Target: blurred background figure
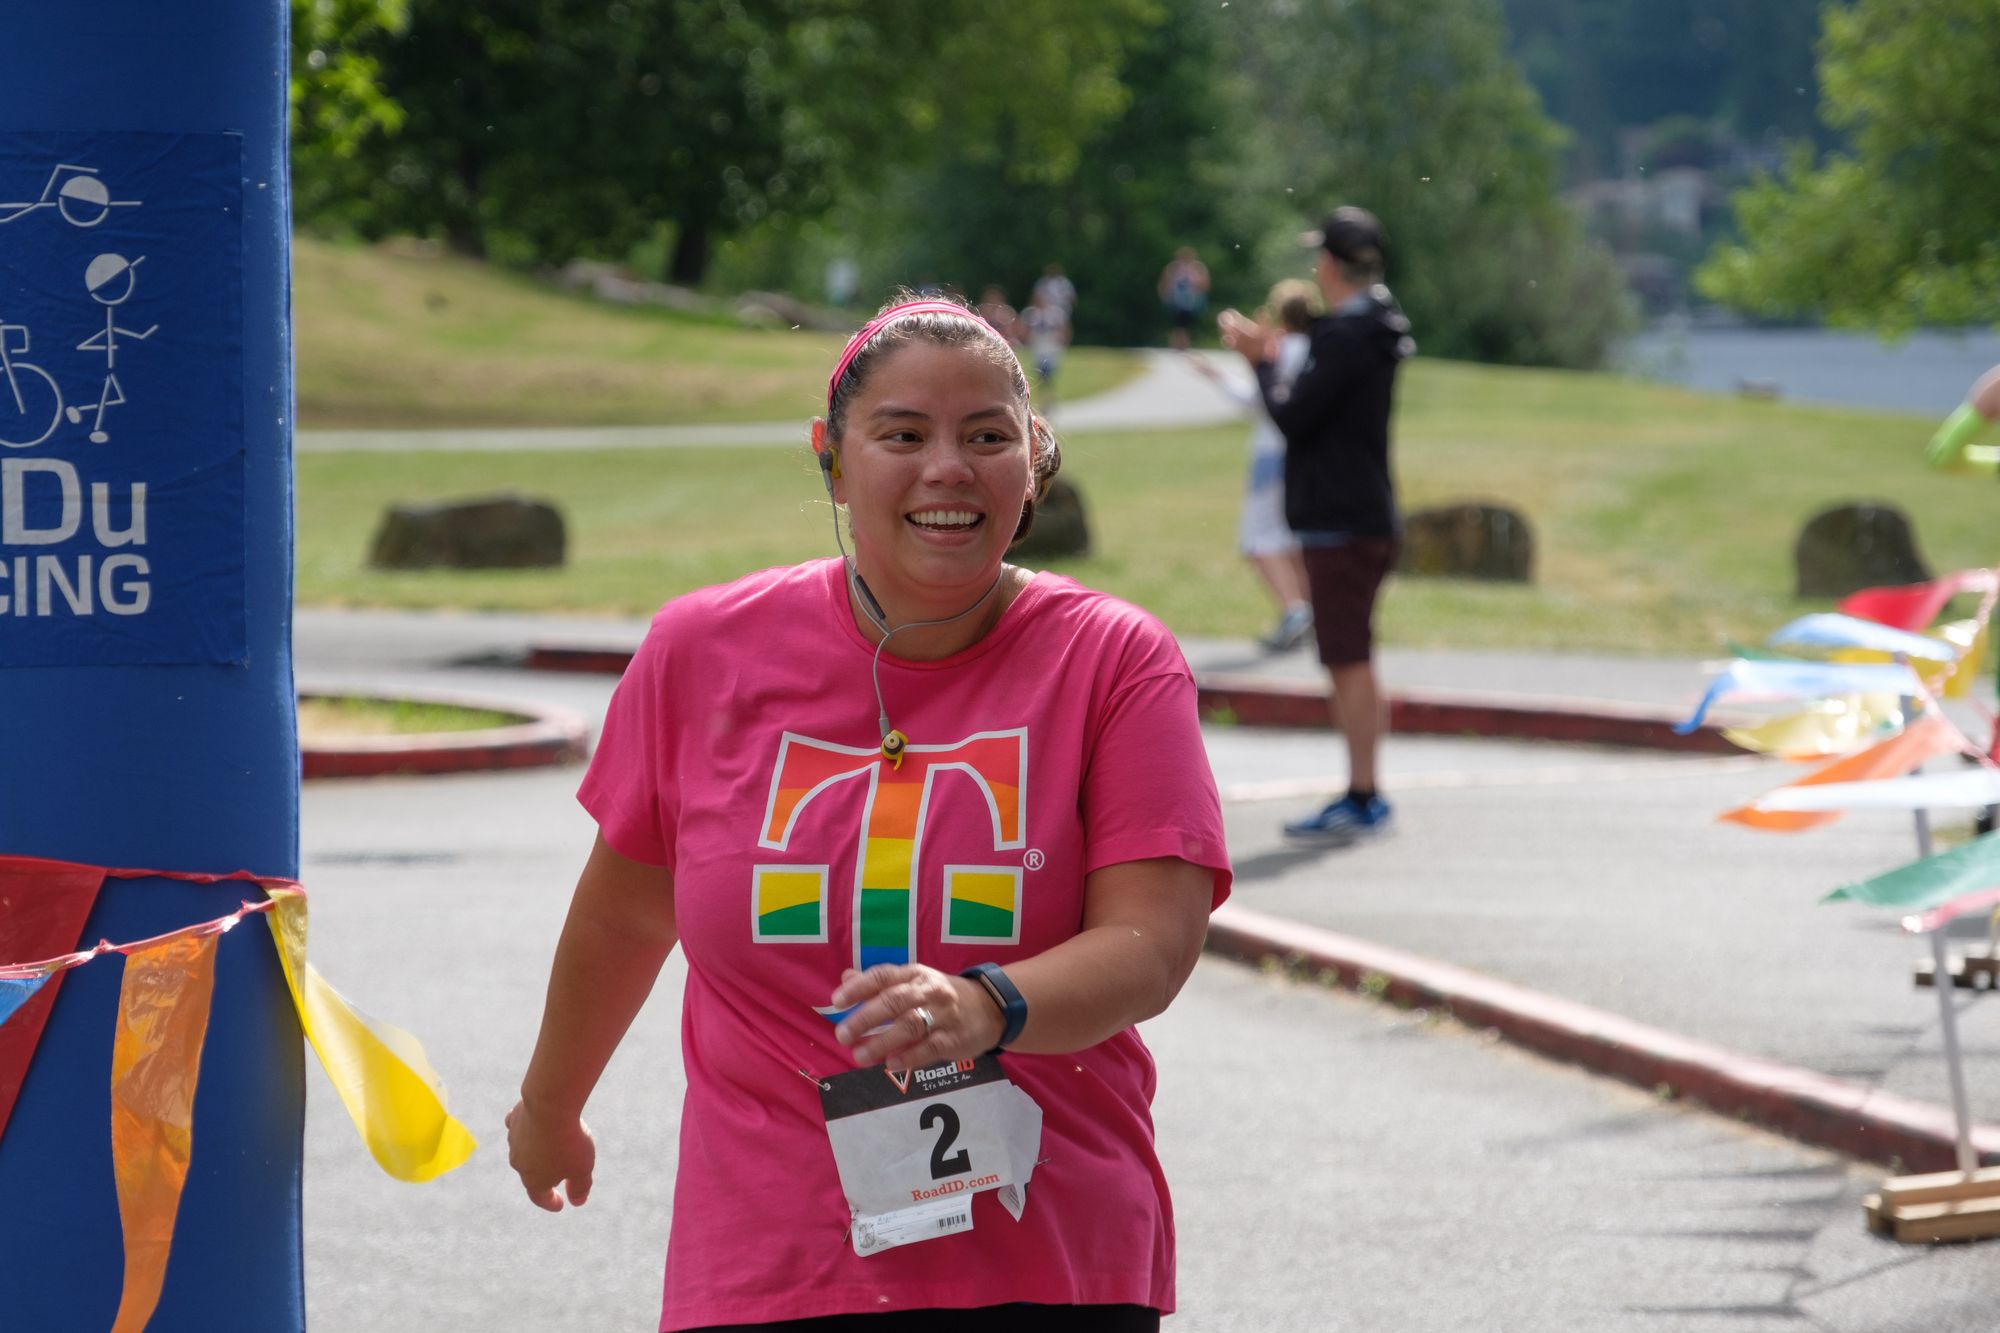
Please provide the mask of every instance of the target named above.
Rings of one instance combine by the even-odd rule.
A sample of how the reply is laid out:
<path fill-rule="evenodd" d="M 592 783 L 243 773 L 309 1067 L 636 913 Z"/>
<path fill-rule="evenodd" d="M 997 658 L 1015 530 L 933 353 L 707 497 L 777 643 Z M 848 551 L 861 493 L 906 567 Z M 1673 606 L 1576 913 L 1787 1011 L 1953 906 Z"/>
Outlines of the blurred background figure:
<path fill-rule="evenodd" d="M 1969 444 L 2000 416 L 2000 366 L 1995 366 L 1980 377 L 1968 392 L 1967 397 L 1931 438 L 1927 452 L 1928 461 L 1935 467 L 1947 467 L 1959 462 Z"/>
<path fill-rule="evenodd" d="M 1038 284 L 1032 301 L 1020 318 L 1020 328 L 1036 377 L 1034 393 L 1040 410 L 1046 414 L 1054 413 L 1057 401 L 1056 378 L 1064 353 L 1070 342 L 1072 334 L 1068 310 L 1054 299 L 1050 292 Z"/>
<path fill-rule="evenodd" d="M 852 302 L 859 288 L 859 267 L 853 259 L 845 256 L 836 256 L 827 262 L 825 277 L 825 294 L 828 305 L 837 308 L 844 308 Z"/>
<path fill-rule="evenodd" d="M 1255 383 L 1241 385 L 1225 377 L 1204 355 L 1191 355 L 1187 363 L 1257 414 L 1249 442 L 1249 466 L 1239 521 L 1238 548 L 1263 579 L 1277 604 L 1280 616 L 1272 630 L 1257 641 L 1268 652 L 1286 652 L 1302 646 L 1311 638 L 1313 625 L 1305 567 L 1299 544 L 1286 521 L 1284 501 L 1285 439 L 1264 408 L 1262 391 Z M 1273 381 L 1289 390 L 1308 354 L 1310 322 L 1324 309 L 1320 294 L 1314 284 L 1292 278 L 1275 284 L 1258 316 L 1258 325 L 1276 338 Z"/>
<path fill-rule="evenodd" d="M 1051 262 L 1047 264 L 1033 289 L 1033 296 L 1046 296 L 1049 300 L 1061 307 L 1065 314 L 1073 320 L 1077 295 L 1076 290 L 1060 264 Z"/>
<path fill-rule="evenodd" d="M 996 284 L 989 284 L 984 289 L 976 310 L 985 321 L 1012 344 L 1018 344 L 1021 340 L 1019 334 L 1019 314 L 1007 299 L 1004 289 Z"/>
<path fill-rule="evenodd" d="M 1185 350 L 1190 346 L 1192 326 L 1205 307 L 1210 286 L 1210 275 L 1192 247 L 1182 246 L 1162 271 L 1157 284 L 1158 294 L 1171 320 L 1170 345 L 1177 350 Z"/>

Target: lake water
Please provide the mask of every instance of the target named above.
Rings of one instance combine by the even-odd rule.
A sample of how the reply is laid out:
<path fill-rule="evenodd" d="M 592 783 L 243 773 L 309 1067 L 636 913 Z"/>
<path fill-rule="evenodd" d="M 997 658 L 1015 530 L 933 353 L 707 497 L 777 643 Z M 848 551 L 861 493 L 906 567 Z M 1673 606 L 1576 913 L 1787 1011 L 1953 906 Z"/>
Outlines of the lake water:
<path fill-rule="evenodd" d="M 1886 344 L 1870 335 L 1819 330 L 1691 329 L 1653 328 L 1627 342 L 1614 364 L 1631 373 L 1710 391 L 1734 392 L 1747 383 L 1772 386 L 1784 400 L 1905 412 L 1941 419 L 1959 404 L 1977 377 L 2000 362 L 2000 332 L 1919 332 L 1897 343 Z"/>

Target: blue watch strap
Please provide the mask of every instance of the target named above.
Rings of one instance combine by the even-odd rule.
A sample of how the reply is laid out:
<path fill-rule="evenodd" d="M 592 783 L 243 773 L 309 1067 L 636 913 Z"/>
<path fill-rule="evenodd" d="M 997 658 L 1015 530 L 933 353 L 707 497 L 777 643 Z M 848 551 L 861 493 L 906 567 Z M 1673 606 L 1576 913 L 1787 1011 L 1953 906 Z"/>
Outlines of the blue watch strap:
<path fill-rule="evenodd" d="M 1027 1002 L 1019 990 L 997 963 L 984 962 L 967 969 L 960 974 L 982 985 L 1000 1009 L 1003 1017 L 1003 1031 L 995 1046 L 996 1050 L 1005 1047 L 1018 1038 L 1025 1026 L 1028 1016 Z"/>

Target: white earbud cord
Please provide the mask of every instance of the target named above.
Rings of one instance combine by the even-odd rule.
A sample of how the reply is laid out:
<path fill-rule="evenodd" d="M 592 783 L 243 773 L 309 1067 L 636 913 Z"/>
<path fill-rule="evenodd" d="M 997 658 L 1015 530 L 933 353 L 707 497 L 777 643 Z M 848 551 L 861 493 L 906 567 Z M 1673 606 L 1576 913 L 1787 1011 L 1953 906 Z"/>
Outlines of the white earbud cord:
<path fill-rule="evenodd" d="M 871 679 L 878 706 L 878 726 L 885 742 L 892 731 L 879 676 L 880 659 L 889 639 L 906 629 L 944 626 L 962 619 L 978 610 L 994 595 L 1005 576 L 1004 564 L 993 583 L 974 603 L 955 615 L 935 620 L 911 622 L 891 628 L 858 575 L 853 558 L 847 552 L 840 532 L 838 506 L 834 504 L 832 517 L 837 547 L 841 554 L 852 600 L 882 636 L 876 646 L 871 663 Z"/>

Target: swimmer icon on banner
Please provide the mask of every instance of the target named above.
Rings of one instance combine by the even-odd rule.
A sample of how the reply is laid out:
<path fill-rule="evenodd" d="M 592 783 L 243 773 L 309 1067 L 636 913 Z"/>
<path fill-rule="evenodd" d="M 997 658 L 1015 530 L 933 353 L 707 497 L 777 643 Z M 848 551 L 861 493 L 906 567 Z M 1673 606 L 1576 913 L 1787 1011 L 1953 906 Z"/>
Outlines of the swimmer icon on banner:
<path fill-rule="evenodd" d="M 231 663 L 244 661 L 244 431 L 241 267 L 242 195 L 241 140 L 231 134 L 0 134 L 0 667 Z"/>

